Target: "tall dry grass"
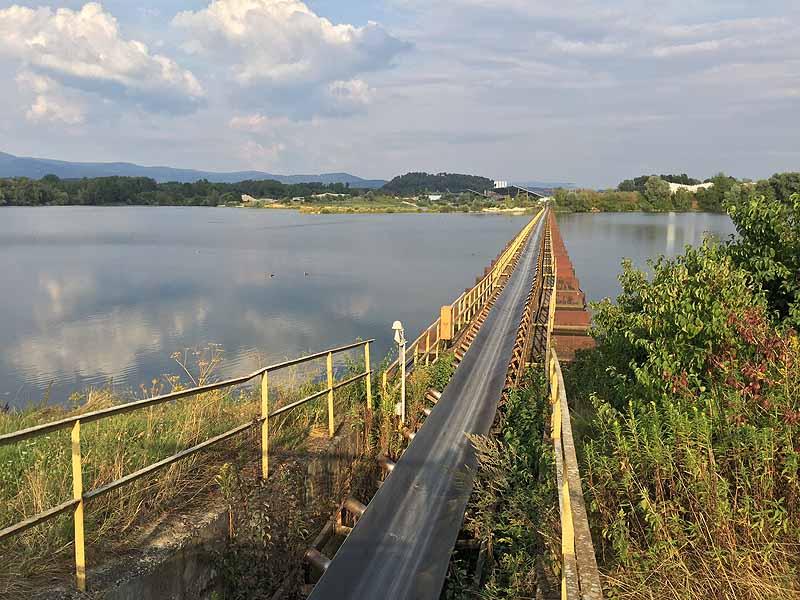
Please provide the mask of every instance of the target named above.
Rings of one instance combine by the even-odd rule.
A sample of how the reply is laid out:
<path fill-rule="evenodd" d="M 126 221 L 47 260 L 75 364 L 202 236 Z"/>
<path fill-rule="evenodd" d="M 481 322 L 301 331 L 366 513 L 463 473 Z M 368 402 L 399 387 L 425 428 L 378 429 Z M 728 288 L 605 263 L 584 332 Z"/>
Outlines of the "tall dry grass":
<path fill-rule="evenodd" d="M 90 491 L 258 417 L 260 410 L 260 390 L 251 386 L 211 392 L 86 424 L 81 428 L 84 493 Z M 257 478 L 260 442 L 258 427 L 254 428 L 86 503 L 87 558 L 90 566 L 100 563 L 106 555 L 136 547 L 143 527 L 187 507 L 211 501 L 218 492 L 218 470 L 225 464 L 248 465 L 243 476 Z M 69 499 L 72 495 L 70 430 L 62 430 L 0 448 L 0 527 L 11 525 Z M 70 513 L 46 522 L 0 544 L 0 597 L 23 594 L 50 579 L 63 579 L 71 574 L 73 527 Z M 270 453 L 278 460 L 285 453 L 302 453 L 309 436 L 327 422 L 327 406 L 324 396 L 270 421 Z M 19 412 L 0 413 L 0 434 L 55 420 L 113 406 L 130 399 L 109 388 L 93 389 L 73 398 L 76 407 L 35 406 Z M 271 410 L 307 396 L 326 387 L 319 370 L 324 370 L 324 364 L 288 370 L 270 386 Z M 219 348 L 196 355 L 176 355 L 191 386 L 212 382 L 222 359 Z M 363 409 L 366 390 L 362 381 L 335 391 L 337 422 Z M 178 377 L 170 376 L 141 390 L 144 397 L 161 394 L 166 386 L 173 391 L 185 388 Z M 349 361 L 338 366 L 340 380 L 363 370 L 363 363 Z M 197 372 L 190 372 L 185 363 L 192 357 L 198 361 Z"/>

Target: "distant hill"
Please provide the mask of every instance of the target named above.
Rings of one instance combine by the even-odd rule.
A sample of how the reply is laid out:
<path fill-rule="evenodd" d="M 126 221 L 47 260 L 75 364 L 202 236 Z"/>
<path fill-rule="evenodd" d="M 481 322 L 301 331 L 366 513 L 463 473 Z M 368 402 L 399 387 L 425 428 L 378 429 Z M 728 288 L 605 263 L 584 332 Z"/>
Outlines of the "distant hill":
<path fill-rule="evenodd" d="M 151 167 L 122 162 L 98 163 L 69 162 L 58 160 L 16 156 L 0 152 L 0 178 L 25 177 L 37 180 L 50 173 L 64 179 L 74 179 L 115 176 L 148 177 L 160 183 L 169 182 L 191 183 L 204 179 L 214 183 L 234 183 L 247 180 L 274 180 L 287 184 L 318 182 L 326 184 L 337 183 L 349 184 L 353 187 L 375 189 L 387 184 L 385 180 L 368 180 L 346 173 L 332 173 L 309 175 L 278 175 L 259 171 L 215 172 L 157 166 Z"/>
<path fill-rule="evenodd" d="M 413 172 L 396 177 L 384 186 L 383 190 L 391 193 L 403 195 L 412 195 L 430 192 L 444 192 L 457 193 L 472 189 L 480 192 L 494 188 L 493 180 L 483 177 L 470 175 L 446 173 L 432 174 L 421 172 Z"/>

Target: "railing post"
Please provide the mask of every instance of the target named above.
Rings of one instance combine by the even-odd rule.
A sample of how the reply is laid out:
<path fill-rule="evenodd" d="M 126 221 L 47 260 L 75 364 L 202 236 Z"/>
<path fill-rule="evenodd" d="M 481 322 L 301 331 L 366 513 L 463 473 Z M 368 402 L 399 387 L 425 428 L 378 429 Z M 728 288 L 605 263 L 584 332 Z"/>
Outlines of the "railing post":
<path fill-rule="evenodd" d="M 334 405 L 333 380 L 332 354 L 330 351 L 327 356 L 327 372 L 328 394 L 328 415 L 329 437 L 333 439 L 335 432 Z"/>
<path fill-rule="evenodd" d="M 441 306 L 439 327 L 439 331 L 437 336 L 437 340 L 442 340 L 447 342 L 453 339 L 455 331 L 454 326 L 453 311 L 453 307 L 449 305 Z"/>
<path fill-rule="evenodd" d="M 74 511 L 74 542 L 75 548 L 76 582 L 77 587 L 81 592 L 86 591 L 86 570 L 84 524 L 84 510 L 81 453 L 80 420 L 74 422 L 71 433 L 73 499 L 78 501 Z"/>
<path fill-rule="evenodd" d="M 366 377 L 366 407 L 365 422 L 368 420 L 372 410 L 371 372 L 369 341 L 364 344 L 365 365 Z"/>
<path fill-rule="evenodd" d="M 261 475 L 263 479 L 267 480 L 269 471 L 269 459 L 268 455 L 269 439 L 269 413 L 268 390 L 268 372 L 264 371 L 261 378 L 261 417 L 263 420 L 261 426 Z"/>
<path fill-rule="evenodd" d="M 425 364 L 429 366 L 430 360 L 430 343 L 431 331 L 429 328 L 426 333 L 426 337 L 425 358 Z"/>

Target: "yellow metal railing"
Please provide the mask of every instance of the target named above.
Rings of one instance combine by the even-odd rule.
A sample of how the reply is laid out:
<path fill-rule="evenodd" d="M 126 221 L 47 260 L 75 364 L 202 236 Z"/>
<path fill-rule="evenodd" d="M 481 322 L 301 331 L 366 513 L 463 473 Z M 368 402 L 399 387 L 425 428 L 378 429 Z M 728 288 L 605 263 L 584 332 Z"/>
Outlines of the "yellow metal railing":
<path fill-rule="evenodd" d="M 552 408 L 550 433 L 554 449 L 561 525 L 562 549 L 561 600 L 602 600 L 602 589 L 584 501 L 579 467 L 574 444 L 569 407 L 561 367 L 556 350 L 552 345 L 552 339 L 557 301 L 557 268 L 556 257 L 552 250 L 552 237 L 548 226 L 545 251 L 550 255 L 552 283 L 548 313 L 546 351 L 547 377 Z"/>
<path fill-rule="evenodd" d="M 261 427 L 260 446 L 261 477 L 267 478 L 269 471 L 269 420 L 323 396 L 327 396 L 328 429 L 330 438 L 335 435 L 334 391 L 362 379 L 366 379 L 366 414 L 371 410 L 371 383 L 370 344 L 375 340 L 366 340 L 268 366 L 244 376 L 82 414 L 6 434 L 0 435 L 0 446 L 15 443 L 67 428 L 71 429 L 72 470 L 73 494 L 71 499 L 31 517 L 0 530 L 0 541 L 19 534 L 28 529 L 68 511 L 73 510 L 76 584 L 81 591 L 86 591 L 86 569 L 84 523 L 84 513 L 86 502 L 130 483 L 151 473 L 239 434 L 257 425 Z M 89 491 L 84 491 L 81 454 L 81 425 L 88 423 L 221 389 L 242 385 L 259 378 L 260 387 L 260 414 L 251 421 L 136 471 L 117 480 Z M 269 374 L 290 367 L 326 357 L 327 385 L 325 389 L 269 412 Z M 333 370 L 333 356 L 363 346 L 365 371 L 343 381 L 335 382 Z"/>
<path fill-rule="evenodd" d="M 551 435 L 554 448 L 561 523 L 562 545 L 562 565 L 561 594 L 562 600 L 602 600 L 602 589 L 583 496 L 579 467 L 575 450 L 570 415 L 561 368 L 555 349 L 550 349 L 548 365 L 548 378 L 550 385 L 550 399 L 552 406 Z"/>
<path fill-rule="evenodd" d="M 554 329 L 555 315 L 557 303 L 557 261 L 556 256 L 552 251 L 552 241 L 548 228 L 547 251 L 550 255 L 550 268 L 552 279 L 552 284 L 549 302 L 546 341 L 546 351 L 545 356 L 550 356 L 551 345 L 552 341 L 552 334 Z"/>
<path fill-rule="evenodd" d="M 423 360 L 426 365 L 437 361 L 443 348 L 443 343 L 456 338 L 480 311 L 500 284 L 503 275 L 520 248 L 545 212 L 543 208 L 509 243 L 488 272 L 475 286 L 461 294 L 452 304 L 442 307 L 440 318 L 427 327 L 406 349 L 406 357 L 413 356 L 414 367 Z M 383 374 L 382 385 L 384 392 L 388 392 L 390 379 L 399 374 L 399 358 L 388 365 Z"/>

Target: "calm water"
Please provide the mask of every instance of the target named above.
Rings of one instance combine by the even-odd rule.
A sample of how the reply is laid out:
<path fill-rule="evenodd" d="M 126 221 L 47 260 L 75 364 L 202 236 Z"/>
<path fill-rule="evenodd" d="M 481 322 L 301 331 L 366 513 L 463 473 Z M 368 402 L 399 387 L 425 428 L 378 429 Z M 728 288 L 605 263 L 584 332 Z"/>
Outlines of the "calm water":
<path fill-rule="evenodd" d="M 411 337 L 436 317 L 439 307 L 455 298 L 525 223 L 520 217 L 459 215 L 301 215 L 293 212 L 192 208 L 54 208 L 7 208 L 0 210 L 0 405 L 19 406 L 42 399 L 49 386 L 51 403 L 64 403 L 72 392 L 111 382 L 123 392 L 179 369 L 170 357 L 173 352 L 217 342 L 224 347 L 226 357 L 221 375 L 242 374 L 267 363 L 363 338 L 377 338 L 372 360 L 383 358 L 390 345 L 392 321 L 402 319 Z M 675 254 L 685 243 L 696 243 L 706 230 L 726 235 L 733 230 L 727 217 L 708 215 L 562 215 L 559 221 L 581 283 L 591 300 L 616 294 L 620 258 L 624 256 L 640 261 L 660 253 Z"/>
<path fill-rule="evenodd" d="M 640 268 L 646 268 L 646 261 L 659 255 L 674 256 L 682 252 L 686 244 L 699 245 L 707 233 L 725 241 L 736 231 L 728 215 L 697 213 L 676 213 L 662 214 L 640 213 L 615 213 L 593 214 L 585 213 L 580 214 L 563 214 L 558 216 L 558 223 L 577 275 L 588 301 L 596 301 L 608 297 L 616 298 L 620 291 L 617 275 L 621 272 L 620 264 L 623 258 L 630 258 Z"/>
<path fill-rule="evenodd" d="M 437 317 L 440 306 L 453 300 L 526 222 L 520 217 L 455 215 L 302 215 L 289 211 L 191 208 L 51 208 L 7 208 L 0 210 L 0 405 L 40 401 L 51 384 L 50 402 L 64 403 L 72 392 L 111 381 L 121 390 L 131 390 L 164 374 L 180 372 L 170 357 L 173 352 L 217 342 L 225 348 L 224 375 L 242 374 L 269 363 L 353 341 L 357 338 L 376 338 L 373 361 L 385 356 L 392 338 L 392 321 L 402 319 L 411 337 Z"/>

